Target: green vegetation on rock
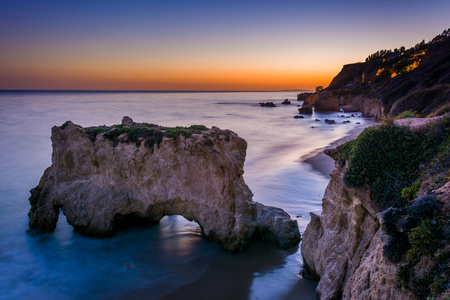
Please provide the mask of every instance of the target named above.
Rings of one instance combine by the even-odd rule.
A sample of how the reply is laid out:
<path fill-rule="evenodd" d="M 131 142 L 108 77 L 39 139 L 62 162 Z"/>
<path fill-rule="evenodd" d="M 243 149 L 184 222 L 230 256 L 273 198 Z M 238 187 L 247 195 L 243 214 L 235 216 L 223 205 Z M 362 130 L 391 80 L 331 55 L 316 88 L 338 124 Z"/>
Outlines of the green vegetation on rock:
<path fill-rule="evenodd" d="M 422 160 L 421 156 L 416 153 L 420 153 L 421 139 L 420 135 L 411 131 L 405 127 L 400 127 L 393 125 L 382 125 L 378 127 L 371 127 L 367 129 L 350 145 L 351 149 L 343 150 L 349 154 L 349 166 L 345 175 L 345 179 L 347 183 L 353 186 L 361 186 L 368 184 L 371 191 L 372 198 L 384 208 L 391 207 L 399 207 L 403 206 L 405 201 L 401 197 L 401 193 L 402 189 L 410 185 L 417 176 L 419 165 Z"/>
<path fill-rule="evenodd" d="M 397 278 L 398 280 L 404 288 L 408 288 L 409 276 L 410 269 L 408 265 L 403 265 L 405 266 L 399 266 L 397 273 Z"/>
<path fill-rule="evenodd" d="M 429 219 L 424 219 L 419 226 L 415 227 L 408 233 L 408 237 L 411 247 L 407 252 L 407 258 L 410 263 L 414 264 L 420 261 L 421 256 L 426 255 L 431 257 L 434 253 L 439 247 L 439 240 L 437 235 L 440 229 L 433 225 L 432 225 Z"/>
<path fill-rule="evenodd" d="M 85 128 L 86 133 L 89 135 L 91 140 L 94 142 L 98 134 L 103 134 L 104 138 L 112 141 L 115 147 L 120 142 L 134 142 L 138 148 L 144 141 L 144 145 L 152 149 L 155 144 L 159 146 L 164 137 L 176 139 L 177 137 L 182 136 L 187 138 L 192 136 L 192 134 L 199 134 L 209 129 L 203 125 L 193 125 L 189 127 L 183 127 L 179 126 L 175 127 L 163 127 L 156 124 L 148 123 L 134 123 L 134 125 L 125 125 L 123 124 L 111 126 L 89 127 Z M 124 134 L 126 134 L 126 138 L 120 139 L 118 138 Z"/>
<path fill-rule="evenodd" d="M 348 160 L 348 168 L 345 175 L 346 182 L 352 186 L 362 186 L 366 184 L 370 187 L 372 199 L 380 204 L 381 208 L 385 209 L 389 207 L 404 207 L 411 198 L 411 193 L 416 192 L 417 186 L 433 177 L 437 179 L 438 183 L 432 186 L 435 187 L 444 182 L 443 173 L 447 178 L 450 165 L 450 117 L 447 116 L 429 125 L 426 131 L 412 131 L 407 127 L 402 127 L 391 124 L 384 124 L 367 128 L 358 138 L 341 146 L 339 150 L 342 158 Z"/>
<path fill-rule="evenodd" d="M 396 119 L 411 118 L 417 118 L 420 116 L 416 113 L 418 112 L 414 112 L 411 110 L 407 111 L 405 111 L 400 114 L 396 117 Z"/>

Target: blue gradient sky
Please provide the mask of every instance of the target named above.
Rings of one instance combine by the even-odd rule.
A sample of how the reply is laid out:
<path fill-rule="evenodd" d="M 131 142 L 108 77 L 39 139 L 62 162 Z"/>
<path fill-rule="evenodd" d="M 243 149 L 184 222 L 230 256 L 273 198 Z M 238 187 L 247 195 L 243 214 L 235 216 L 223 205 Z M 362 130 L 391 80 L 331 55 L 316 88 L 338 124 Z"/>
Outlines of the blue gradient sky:
<path fill-rule="evenodd" d="M 412 46 L 424 39 L 428 41 L 450 26 L 450 0 L 406 1 L 210 1 L 40 1 L 0 0 L 0 89 L 126 89 L 149 90 L 255 90 L 310 89 L 317 85 L 328 85 L 344 64 L 360 61 L 377 50 Z"/>

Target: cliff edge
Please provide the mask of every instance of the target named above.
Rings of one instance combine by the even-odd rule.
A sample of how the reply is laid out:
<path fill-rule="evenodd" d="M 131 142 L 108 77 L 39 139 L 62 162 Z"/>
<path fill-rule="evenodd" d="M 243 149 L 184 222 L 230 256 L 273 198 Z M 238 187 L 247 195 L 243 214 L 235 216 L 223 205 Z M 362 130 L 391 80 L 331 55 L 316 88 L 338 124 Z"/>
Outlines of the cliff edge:
<path fill-rule="evenodd" d="M 243 251 L 254 238 L 271 241 L 284 249 L 297 245 L 300 239 L 297 223 L 285 212 L 278 208 L 265 206 L 252 201 L 252 194 L 242 177 L 247 143 L 234 132 L 201 126 L 168 128 L 146 123 L 137 123 L 125 116 L 121 125 L 84 128 L 69 121 L 61 126 L 52 127 L 52 164 L 44 173 L 37 187 L 31 190 L 29 228 L 39 232 L 53 231 L 56 227 L 60 210 L 64 213 L 68 222 L 75 230 L 88 235 L 105 236 L 113 234 L 116 229 L 131 224 L 156 224 L 163 216 L 176 214 L 198 223 L 205 237 L 222 245 L 230 252 Z"/>

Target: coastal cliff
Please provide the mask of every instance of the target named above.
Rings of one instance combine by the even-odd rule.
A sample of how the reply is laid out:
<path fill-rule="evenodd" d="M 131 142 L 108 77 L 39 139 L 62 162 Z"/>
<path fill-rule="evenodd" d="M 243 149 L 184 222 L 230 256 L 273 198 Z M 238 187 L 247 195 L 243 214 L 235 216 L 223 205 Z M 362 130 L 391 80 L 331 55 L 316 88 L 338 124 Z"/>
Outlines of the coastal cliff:
<path fill-rule="evenodd" d="M 425 299 L 429 297 L 440 300 L 450 296 L 449 284 L 450 280 L 450 219 L 450 184 L 448 173 L 450 166 L 450 116 L 431 120 L 417 119 L 398 120 L 395 124 L 383 124 L 366 129 L 356 140 L 350 141 L 334 149 L 326 150 L 327 154 L 335 160 L 335 167 L 323 198 L 321 216 L 311 213 L 311 220 L 304 233 L 301 250 L 304 261 L 303 276 L 314 279 L 320 279 L 316 292 L 321 299 Z"/>
<path fill-rule="evenodd" d="M 338 75 L 334 78 L 326 89 L 320 90 L 313 94 L 300 94 L 297 100 L 304 100 L 304 104 L 317 103 L 316 111 L 338 111 L 341 107 L 345 112 L 360 111 L 366 115 L 380 119 L 386 116 L 396 116 L 405 111 L 411 110 L 423 117 L 439 115 L 448 111 L 450 106 L 450 30 L 446 30 L 428 43 L 422 42 L 409 49 L 402 47 L 392 50 L 381 50 L 371 55 L 363 62 L 344 65 Z"/>
<path fill-rule="evenodd" d="M 167 215 L 180 215 L 199 224 L 203 235 L 210 240 L 222 244 L 227 251 L 236 252 L 244 250 L 252 240 L 259 239 L 273 242 L 284 249 L 297 245 L 300 239 L 297 223 L 285 212 L 278 208 L 266 206 L 252 201 L 252 194 L 242 177 L 247 143 L 235 133 L 214 127 L 210 129 L 200 125 L 171 128 L 145 123 L 137 123 L 125 116 L 121 125 L 84 128 L 69 121 L 62 125 L 52 127 L 52 164 L 44 173 L 37 187 L 31 190 L 29 228 L 39 232 L 52 232 L 56 227 L 60 210 L 62 210 L 68 222 L 75 230 L 88 235 L 107 236 L 123 226 L 134 224 L 154 224 Z"/>

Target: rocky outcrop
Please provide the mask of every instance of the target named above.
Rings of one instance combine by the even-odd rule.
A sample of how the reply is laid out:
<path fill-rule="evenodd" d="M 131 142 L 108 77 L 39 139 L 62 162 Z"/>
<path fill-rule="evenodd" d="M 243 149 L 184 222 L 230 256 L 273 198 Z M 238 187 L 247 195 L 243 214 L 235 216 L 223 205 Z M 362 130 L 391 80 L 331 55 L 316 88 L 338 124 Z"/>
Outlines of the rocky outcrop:
<path fill-rule="evenodd" d="M 315 101 L 313 105 L 314 106 L 314 110 L 318 112 L 331 112 L 340 111 L 340 108 L 338 100 L 332 93 L 325 91 L 323 91 L 318 94 L 319 96 Z"/>
<path fill-rule="evenodd" d="M 301 108 L 298 109 L 300 114 L 312 114 L 313 110 L 313 108 L 312 104 L 303 104 Z"/>
<path fill-rule="evenodd" d="M 339 160 L 335 148 L 325 152 L 336 160 L 336 164 L 322 201 L 322 214 L 318 216 L 311 212 L 311 220 L 307 227 L 303 236 L 301 251 L 304 261 L 304 267 L 303 274 L 309 278 L 320 278 L 316 291 L 321 299 L 409 299 L 414 298 L 409 291 L 396 288 L 397 282 L 396 274 L 398 267 L 383 256 L 383 242 L 386 238 L 380 227 L 379 213 L 380 209 L 370 199 L 370 191 L 365 188 L 355 188 L 347 186 L 344 181 L 345 165 Z"/>
<path fill-rule="evenodd" d="M 449 241 L 450 231 L 449 219 L 450 205 L 450 182 L 444 178 L 440 184 L 441 188 L 424 193 L 417 191 L 418 195 L 402 207 L 382 207 L 381 203 L 374 200 L 367 182 L 359 187 L 349 186 L 344 179 L 346 171 L 349 167 L 346 155 L 338 151 L 348 151 L 338 148 L 324 151 L 335 160 L 335 167 L 322 201 L 322 211 L 320 216 L 311 213 L 311 220 L 304 233 L 301 249 L 304 262 L 303 275 L 308 278 L 320 279 L 316 292 L 321 299 L 421 299 L 432 295 L 441 297 L 450 293 L 448 289 L 450 262 L 450 245 Z M 404 119 L 396 121 L 399 125 L 408 125 L 412 129 L 420 132 L 436 130 L 429 126 L 434 119 Z M 421 232 L 420 245 L 412 240 L 411 232 Z M 442 128 L 448 129 L 448 125 L 438 125 Z M 436 162 L 432 168 L 440 169 Z M 421 187 L 429 188 L 428 184 L 422 184 Z M 362 150 L 353 148 L 357 152 Z M 437 122 L 433 124 L 445 124 Z"/>
<path fill-rule="evenodd" d="M 312 94 L 304 100 L 303 105 L 308 104 L 310 104 L 314 106 L 315 102 L 318 98 L 319 97 L 319 93 L 314 93 Z"/>
<path fill-rule="evenodd" d="M 62 126 L 52 128 L 52 165 L 44 173 L 37 187 L 31 190 L 29 220 L 30 229 L 41 232 L 53 231 L 56 227 L 60 210 L 65 214 L 68 223 L 81 233 L 97 236 L 108 236 L 123 225 L 134 223 L 154 224 L 167 215 L 180 215 L 199 224 L 203 234 L 206 238 L 221 244 L 230 252 L 243 251 L 254 238 L 272 241 L 283 249 L 297 245 L 300 239 L 297 223 L 283 210 L 253 202 L 251 193 L 242 176 L 247 144 L 245 140 L 233 132 L 213 127 L 209 129 L 202 126 L 192 126 L 188 128 L 166 128 L 151 124 L 133 122 L 130 118 L 124 118 L 122 125 L 107 127 L 84 128 L 69 121 Z"/>
<path fill-rule="evenodd" d="M 340 299 L 344 290 L 355 271 L 358 267 L 363 256 L 379 228 L 379 223 L 376 217 L 378 210 L 370 200 L 369 193 L 366 189 L 347 187 L 344 181 L 343 167 L 337 162 L 326 190 L 322 202 L 322 212 L 321 217 L 311 213 L 311 220 L 304 233 L 301 251 L 304 261 L 306 277 L 321 278 L 316 290 L 321 299 Z M 336 150 L 330 150 L 326 153 L 337 160 Z"/>
<path fill-rule="evenodd" d="M 379 119 L 381 119 L 385 114 L 384 105 L 383 107 L 382 102 L 379 98 L 366 96 L 362 95 L 358 95 L 360 96 L 355 96 L 351 98 L 352 100 L 350 104 L 354 106 L 359 108 L 359 112 L 360 111 L 366 116 L 373 117 Z"/>
<path fill-rule="evenodd" d="M 450 31 L 446 30 L 428 43 L 421 43 L 412 48 L 394 51 L 382 50 L 368 57 L 366 62 L 344 65 L 342 69 L 325 90 L 334 94 L 341 106 L 350 104 L 358 108 L 365 114 L 380 118 L 388 115 L 396 116 L 405 111 L 411 110 L 417 112 L 420 116 L 439 115 L 442 110 L 446 111 L 449 104 L 450 86 Z"/>

